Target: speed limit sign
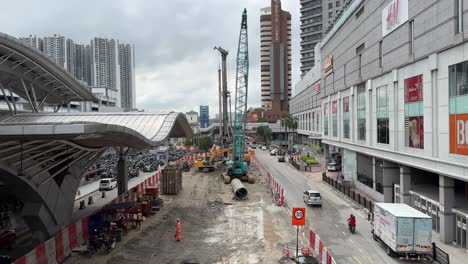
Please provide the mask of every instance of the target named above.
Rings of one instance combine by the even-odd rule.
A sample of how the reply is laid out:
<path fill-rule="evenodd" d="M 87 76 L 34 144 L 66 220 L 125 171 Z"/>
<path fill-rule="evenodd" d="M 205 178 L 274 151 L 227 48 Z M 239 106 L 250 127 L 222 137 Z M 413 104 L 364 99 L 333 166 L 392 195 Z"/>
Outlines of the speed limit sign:
<path fill-rule="evenodd" d="M 305 225 L 305 208 L 293 208 L 292 213 L 292 225 L 301 226 Z"/>

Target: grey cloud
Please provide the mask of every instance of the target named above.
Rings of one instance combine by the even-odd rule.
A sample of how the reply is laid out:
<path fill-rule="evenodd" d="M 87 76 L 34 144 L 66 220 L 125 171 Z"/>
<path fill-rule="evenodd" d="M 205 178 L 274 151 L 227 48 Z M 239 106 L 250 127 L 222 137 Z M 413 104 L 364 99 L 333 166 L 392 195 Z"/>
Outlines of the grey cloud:
<path fill-rule="evenodd" d="M 197 110 L 200 104 L 209 104 L 212 115 L 217 112 L 217 70 L 220 56 L 213 50 L 213 46 L 221 46 L 230 51 L 229 60 L 229 89 L 234 92 L 235 84 L 235 60 L 242 8 L 247 7 L 248 15 L 250 65 L 249 88 L 249 105 L 260 106 L 260 81 L 259 22 L 260 8 L 270 5 L 270 0 L 102 0 L 98 1 L 88 0 L 72 0 L 24 1 L 19 0 L 2 3 L 2 15 L 0 19 L 1 31 L 17 37 L 33 34 L 42 35 L 60 34 L 83 43 L 96 36 L 105 36 L 118 39 L 122 42 L 135 44 L 136 57 L 137 93 L 137 107 L 149 110 L 167 110 L 186 111 L 192 109 Z M 293 25 L 293 84 L 298 81 L 299 71 L 299 0 L 282 0 L 283 9 L 292 13 Z M 17 19 L 19 13 L 26 19 Z"/>

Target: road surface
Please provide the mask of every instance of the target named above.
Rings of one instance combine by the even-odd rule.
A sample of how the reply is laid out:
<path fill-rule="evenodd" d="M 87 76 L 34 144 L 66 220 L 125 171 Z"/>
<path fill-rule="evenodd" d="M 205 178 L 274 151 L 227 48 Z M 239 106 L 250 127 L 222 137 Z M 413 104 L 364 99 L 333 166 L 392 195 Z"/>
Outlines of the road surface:
<path fill-rule="evenodd" d="M 306 217 L 310 228 L 318 234 L 325 245 L 331 251 L 336 263 L 355 263 L 359 264 L 370 263 L 380 263 L 384 264 L 401 263 L 407 262 L 387 256 L 384 245 L 373 240 L 371 233 L 371 227 L 370 223 L 367 219 L 367 212 L 359 206 L 350 200 L 334 190 L 327 185 L 321 182 L 321 173 L 317 173 L 316 176 L 306 176 L 297 170 L 288 163 L 279 163 L 276 156 L 270 156 L 268 151 L 256 151 L 256 157 L 266 168 L 284 189 L 287 207 L 306 207 L 302 199 L 303 192 L 307 189 L 312 189 L 320 191 L 322 198 L 322 208 L 316 207 L 308 207 L 306 210 Z M 357 220 L 357 226 L 355 235 L 350 233 L 347 226 L 347 219 L 351 213 L 355 215 Z"/>

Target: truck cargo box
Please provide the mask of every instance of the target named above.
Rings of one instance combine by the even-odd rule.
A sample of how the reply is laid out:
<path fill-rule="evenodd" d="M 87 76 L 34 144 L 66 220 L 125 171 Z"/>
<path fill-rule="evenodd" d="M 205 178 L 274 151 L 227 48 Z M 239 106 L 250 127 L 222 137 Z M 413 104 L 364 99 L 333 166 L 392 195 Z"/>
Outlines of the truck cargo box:
<path fill-rule="evenodd" d="M 396 253 L 412 253 L 420 255 L 431 253 L 432 239 L 432 218 L 417 210 L 405 204 L 387 203 L 376 203 L 374 208 L 374 218 L 373 229 L 374 235 Z"/>

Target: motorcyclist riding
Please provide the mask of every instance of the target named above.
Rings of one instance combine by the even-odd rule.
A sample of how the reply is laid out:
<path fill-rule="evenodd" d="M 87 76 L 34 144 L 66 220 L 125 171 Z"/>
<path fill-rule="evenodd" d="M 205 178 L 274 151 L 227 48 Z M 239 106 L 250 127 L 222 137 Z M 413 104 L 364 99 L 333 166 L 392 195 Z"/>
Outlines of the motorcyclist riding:
<path fill-rule="evenodd" d="M 350 214 L 350 217 L 348 219 L 348 226 L 351 232 L 354 233 L 356 225 L 356 220 L 354 215 L 352 214 Z"/>

